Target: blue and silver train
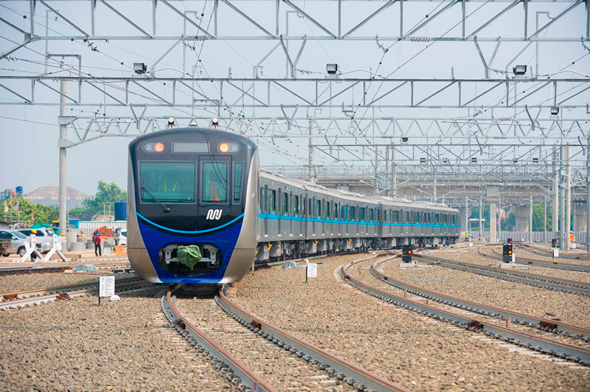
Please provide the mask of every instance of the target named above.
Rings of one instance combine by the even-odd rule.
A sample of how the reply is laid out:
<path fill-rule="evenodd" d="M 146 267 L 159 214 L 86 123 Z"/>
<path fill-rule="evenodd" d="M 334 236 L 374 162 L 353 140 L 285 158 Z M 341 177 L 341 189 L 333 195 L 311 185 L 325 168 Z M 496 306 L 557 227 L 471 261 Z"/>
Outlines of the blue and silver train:
<path fill-rule="evenodd" d="M 227 283 L 240 280 L 256 261 L 260 262 L 355 250 L 392 248 L 410 244 L 420 246 L 456 243 L 459 232 L 458 211 L 439 204 L 403 200 L 377 196 L 371 197 L 344 191 L 327 188 L 260 170 L 256 145 L 246 137 L 218 129 L 188 128 L 167 130 L 144 135 L 134 140 L 129 147 L 128 205 L 128 253 L 131 264 L 144 279 L 157 283 L 189 283 L 208 284 Z M 192 269 L 179 262 L 177 255 L 178 247 L 184 245 L 198 245 L 202 257 Z"/>

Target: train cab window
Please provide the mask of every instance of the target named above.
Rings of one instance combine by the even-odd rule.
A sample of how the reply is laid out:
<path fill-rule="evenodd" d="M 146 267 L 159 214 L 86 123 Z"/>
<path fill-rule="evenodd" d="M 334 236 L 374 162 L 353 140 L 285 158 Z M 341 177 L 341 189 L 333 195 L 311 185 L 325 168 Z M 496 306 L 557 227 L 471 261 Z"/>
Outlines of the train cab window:
<path fill-rule="evenodd" d="M 168 202 L 177 203 L 195 203 L 195 164 L 192 162 L 141 162 L 140 166 L 141 202 L 154 203 L 158 200 L 164 203 Z"/>
<path fill-rule="evenodd" d="M 209 203 L 213 202 L 216 203 L 228 203 L 228 162 L 203 162 L 201 168 L 202 173 L 201 174 L 202 181 L 201 192 L 201 201 Z"/>
<path fill-rule="evenodd" d="M 299 198 L 296 194 L 293 198 L 293 216 L 299 216 Z"/>
<path fill-rule="evenodd" d="M 243 166 L 243 162 L 237 162 L 233 164 L 233 203 L 239 203 L 241 199 L 242 188 Z"/>
<path fill-rule="evenodd" d="M 276 203 L 276 190 L 270 190 L 269 197 L 270 195 L 270 212 L 271 214 L 275 214 L 277 212 Z"/>

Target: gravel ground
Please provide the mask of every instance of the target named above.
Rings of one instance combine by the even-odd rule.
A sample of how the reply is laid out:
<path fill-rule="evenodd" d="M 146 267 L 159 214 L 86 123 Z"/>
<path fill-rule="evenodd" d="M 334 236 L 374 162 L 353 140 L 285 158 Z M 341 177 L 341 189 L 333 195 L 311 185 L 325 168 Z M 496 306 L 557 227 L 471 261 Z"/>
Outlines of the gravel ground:
<path fill-rule="evenodd" d="M 67 285 L 85 281 L 94 281 L 98 280 L 98 276 L 93 276 L 82 274 L 74 274 L 52 273 L 50 274 L 11 275 L 4 276 L 0 276 L 0 294 L 12 292 L 28 290 Z"/>
<path fill-rule="evenodd" d="M 424 254 L 425 256 L 434 257 L 439 254 L 441 258 L 475 264 L 497 267 L 501 263 L 500 260 L 495 261 L 478 254 L 477 249 L 472 248 L 470 249 L 448 249 L 433 251 Z M 590 283 L 590 274 L 586 272 L 581 272 L 561 270 L 550 268 L 529 266 L 528 270 L 520 270 L 520 272 L 528 272 L 549 277 L 571 280 L 587 283 Z M 485 249 L 483 251 L 488 254 L 496 256 L 491 249 Z"/>
<path fill-rule="evenodd" d="M 177 304 L 180 310 L 189 320 L 193 324 L 209 336 L 272 386 L 281 391 L 353 391 L 354 389 L 347 384 L 330 377 L 317 366 L 312 365 L 245 328 L 230 317 L 211 299 L 178 299 Z"/>
<path fill-rule="evenodd" d="M 501 391 L 510 390 L 541 390 L 584 391 L 590 386 L 590 369 L 554 362 L 546 356 L 526 355 L 511 351 L 496 341 L 481 336 L 380 301 L 349 286 L 336 276 L 336 268 L 349 260 L 359 259 L 359 255 L 325 258 L 318 267 L 318 277 L 305 284 L 304 270 L 284 270 L 277 268 L 262 270 L 246 276 L 243 281 L 230 290 L 230 295 L 242 306 L 274 324 L 312 343 L 414 391 L 469 390 Z M 363 276 L 372 280 L 365 264 Z"/>
<path fill-rule="evenodd" d="M 536 259 L 542 261 L 559 262 L 557 263 L 565 262 L 573 264 L 586 265 L 590 265 L 590 261 L 588 261 L 586 254 L 578 254 L 580 259 L 561 258 L 555 259 L 549 254 L 543 255 L 536 253 L 534 253 L 530 248 L 520 246 L 516 248 L 516 252 L 523 257 L 527 258 Z M 564 252 L 560 252 L 560 254 L 566 254 L 572 256 L 574 254 L 568 254 Z M 500 252 L 501 252 L 501 248 L 497 248 Z M 552 253 L 552 250 L 548 251 Z"/>
<path fill-rule="evenodd" d="M 590 328 L 590 298 L 579 295 L 556 292 L 515 282 L 510 282 L 438 266 L 428 266 L 422 263 L 417 263 L 425 268 L 398 269 L 393 263 L 385 263 L 382 268 L 385 274 L 408 283 L 427 288 L 446 294 L 519 312 L 546 318 L 558 318 L 566 322 Z M 450 253 L 445 253 L 444 258 L 449 258 Z"/>
<path fill-rule="evenodd" d="M 160 290 L 154 288 L 140 292 L 122 294 L 119 302 L 104 301 L 101 307 L 97 307 L 96 298 L 84 297 L 69 301 L 59 301 L 32 308 L 4 312 L 0 318 L 0 347 L 0 391 L 99 391 L 110 390 L 133 391 L 233 391 L 238 390 L 222 378 L 212 365 L 171 328 L 160 308 Z"/>

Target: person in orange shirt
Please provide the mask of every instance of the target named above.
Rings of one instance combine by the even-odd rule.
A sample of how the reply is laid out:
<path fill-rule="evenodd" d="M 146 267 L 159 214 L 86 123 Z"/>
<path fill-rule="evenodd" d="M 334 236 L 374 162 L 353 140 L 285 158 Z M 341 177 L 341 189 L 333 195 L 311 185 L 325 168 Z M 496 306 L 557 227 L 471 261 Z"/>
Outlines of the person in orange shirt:
<path fill-rule="evenodd" d="M 573 231 L 570 231 L 570 235 L 569 236 L 570 240 L 570 244 L 573 244 L 574 242 L 574 235 Z"/>

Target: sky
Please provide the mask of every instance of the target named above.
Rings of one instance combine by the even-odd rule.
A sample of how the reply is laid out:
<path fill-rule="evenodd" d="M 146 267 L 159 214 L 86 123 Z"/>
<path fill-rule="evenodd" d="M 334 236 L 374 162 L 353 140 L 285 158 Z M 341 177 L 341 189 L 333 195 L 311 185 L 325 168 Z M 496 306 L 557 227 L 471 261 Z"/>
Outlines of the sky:
<path fill-rule="evenodd" d="M 348 76 L 365 77 L 370 69 L 384 75 L 392 73 L 399 78 L 450 78 L 452 72 L 456 77 L 483 78 L 483 66 L 473 42 L 450 43 L 404 42 L 394 45 L 385 56 L 377 42 L 348 42 L 308 41 L 297 68 L 311 72 L 308 76 L 300 72 L 298 77 L 324 75 L 326 63 L 337 63 Z M 0 145 L 0 165 L 5 168 L 0 175 L 0 189 L 23 186 L 26 194 L 38 187 L 58 184 L 58 106 L 15 106 L 6 104 L 15 101 L 15 96 L 0 88 Z M 158 76 L 178 76 L 183 66 L 189 70 L 200 59 L 198 75 L 214 77 L 252 77 L 253 68 L 277 42 L 208 41 L 184 58 L 181 44 L 174 48 L 158 65 Z M 167 50 L 173 41 L 98 41 L 90 43 L 62 41 L 52 41 L 47 45 L 50 53 L 82 54 L 82 70 L 96 76 L 132 76 L 131 63 L 144 62 L 149 66 Z M 94 194 L 99 180 L 114 182 L 125 189 L 127 176 L 127 145 L 133 139 L 125 137 L 111 137 L 96 140 L 68 149 L 68 185 L 89 194 Z M 589 51 L 578 42 L 570 43 L 543 43 L 539 53 L 541 74 L 554 72 L 564 67 L 577 72 L 588 73 L 590 65 Z M 297 132 L 293 130 L 293 137 L 287 140 L 259 139 L 262 165 L 306 165 L 308 152 L 307 139 L 296 137 Z M 43 59 L 46 45 L 43 41 L 34 43 L 13 53 L 8 59 L 0 60 L 0 75 L 29 75 L 44 72 Z M 545 31 L 550 36 L 582 36 L 583 17 L 583 5 Z M 521 11 L 506 16 L 491 24 L 482 34 L 489 37 L 519 35 L 522 28 Z M 233 35 L 259 33 L 255 27 L 245 25 L 239 17 L 220 2 L 220 31 Z M 151 2 L 112 2 L 120 11 L 133 16 L 135 23 L 150 31 Z M 335 31 L 335 2 L 299 2 L 295 3 Z M 274 2 L 236 2 L 243 10 L 257 17 L 257 21 L 273 31 Z M 28 13 L 28 2 L 5 1 L 0 4 L 0 16 L 27 30 L 30 22 L 21 15 Z M 132 29 L 99 5 L 97 34 L 126 34 Z M 345 2 L 345 31 L 384 2 Z M 405 26 L 415 25 L 447 3 L 421 2 L 406 6 Z M 368 36 L 376 31 L 399 30 L 395 6 L 390 13 L 377 16 L 358 32 Z M 58 2 L 56 6 L 65 16 L 89 30 L 87 3 Z M 441 35 L 458 30 L 450 21 L 461 12 L 457 6 L 416 35 Z M 508 3 L 482 3 L 467 3 L 470 11 L 478 10 L 468 21 L 468 30 L 490 17 L 492 11 L 504 8 Z M 286 73 L 285 57 L 279 48 L 265 61 L 262 77 L 284 77 Z M 157 34 L 177 34 L 183 25 L 175 15 L 161 6 Z M 79 116 L 101 114 L 129 116 L 129 109 L 71 106 L 69 114 Z M 525 44 L 503 42 L 497 53 L 494 65 L 502 69 Z M 291 35 L 320 34 L 319 30 L 308 21 L 291 13 L 289 19 Z M 4 52 L 22 40 L 22 35 L 2 24 L 0 30 L 0 52 Z M 203 23 L 209 23 L 212 2 L 173 2 L 181 11 L 195 10 L 204 14 Z M 50 17 L 48 26 L 51 35 L 78 33 L 62 19 Z M 549 10 L 554 17 L 569 4 L 531 3 L 530 15 L 540 9 Z M 35 96 L 39 101 L 58 102 L 60 96 L 43 86 L 36 85 Z M 165 117 L 190 113 L 186 108 L 163 108 L 150 110 L 150 114 Z M 44 34 L 46 9 L 40 4 L 37 9 L 37 32 Z M 521 61 L 531 66 L 535 66 L 534 43 L 522 54 Z M 392 109 L 387 115 L 402 116 L 424 116 L 424 113 Z M 85 90 L 84 100 L 96 102 L 101 100 L 101 93 Z M 1 82 L 19 91 L 30 92 L 30 87 L 13 81 Z M 481 42 L 485 57 L 490 59 L 496 44 Z M 467 115 L 466 110 L 437 111 L 437 115 Z M 290 42 L 291 57 L 296 57 L 299 42 Z M 338 115 L 337 110 L 324 110 L 322 116 Z M 285 34 L 285 14 L 281 14 L 281 33 Z M 538 98 L 550 97 L 549 91 L 541 90 Z M 316 154 L 319 161 L 329 164 L 325 155 Z M 77 67 L 77 62 L 67 57 L 64 62 Z M 65 73 L 58 67 L 50 67 L 49 72 Z M 68 138 L 75 139 L 75 130 L 68 129 Z M 588 101 L 589 91 L 578 98 Z M 71 82 L 68 87 L 76 93 L 76 86 Z M 162 94 L 168 94 L 166 87 L 162 87 Z M 195 108 L 202 115 L 209 113 Z M 444 101 L 445 94 L 437 98 Z"/>

